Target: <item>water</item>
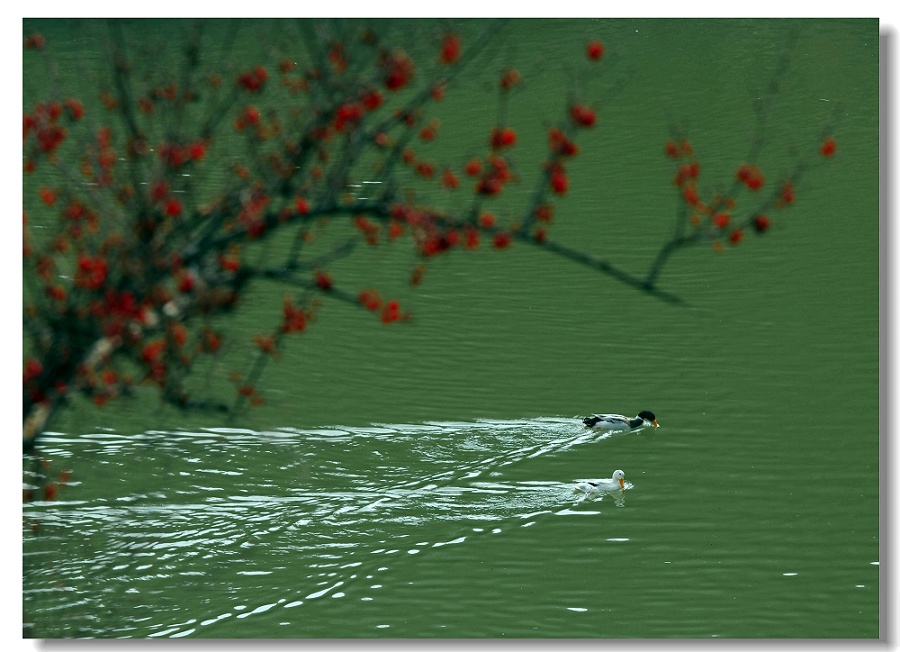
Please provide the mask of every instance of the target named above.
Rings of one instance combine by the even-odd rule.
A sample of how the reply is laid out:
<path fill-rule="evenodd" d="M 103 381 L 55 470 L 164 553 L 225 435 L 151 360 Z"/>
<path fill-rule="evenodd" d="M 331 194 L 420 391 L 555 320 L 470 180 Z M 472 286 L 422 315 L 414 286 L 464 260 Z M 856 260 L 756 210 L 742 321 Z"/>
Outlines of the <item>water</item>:
<path fill-rule="evenodd" d="M 878 588 L 877 543 L 841 530 L 850 516 L 839 509 L 824 523 L 806 511 L 832 492 L 827 486 L 807 488 L 784 476 L 782 468 L 719 463 L 712 473 L 704 462 L 717 456 L 696 454 L 694 466 L 666 470 L 669 449 L 701 435 L 672 427 L 610 435 L 590 432 L 573 419 L 543 419 L 378 425 L 369 427 L 257 432 L 224 428 L 201 432 L 154 432 L 130 437 L 108 433 L 48 437 L 48 454 L 80 460 L 79 475 L 110 480 L 65 488 L 67 500 L 29 505 L 27 519 L 40 523 L 41 535 L 31 540 L 25 559 L 30 578 L 25 601 L 51 614 L 69 635 L 145 637 L 398 637 L 794 636 L 805 621 L 821 627 L 822 605 L 837 599 L 847 608 L 842 618 L 833 613 L 819 636 L 839 636 L 867 621 Z M 614 465 L 626 469 L 627 491 L 583 499 L 572 491 L 576 479 L 611 475 Z M 874 498 L 865 482 L 845 492 L 848 507 Z"/>
<path fill-rule="evenodd" d="M 811 172 L 795 207 L 767 234 L 722 252 L 688 251 L 672 259 L 662 286 L 687 300 L 688 306 L 665 305 L 600 275 L 524 247 L 453 255 L 431 266 L 420 289 L 405 284 L 414 260 L 399 250 L 373 249 L 333 271 L 337 279 L 372 282 L 413 310 L 412 322 L 387 326 L 351 306 L 327 304 L 309 332 L 295 338 L 265 376 L 266 405 L 233 424 L 158 409 L 151 392 L 103 410 L 77 405 L 44 444 L 54 467 L 75 470 L 55 501 L 24 505 L 23 609 L 30 631 L 38 637 L 877 637 L 879 632 L 878 137 L 877 29 L 872 21 L 807 21 L 804 26 L 773 132 L 772 168 L 789 160 L 782 150 L 814 138 L 835 102 L 844 106 L 834 166 Z M 629 81 L 601 112 L 602 144 L 573 164 L 572 191 L 560 205 L 552 237 L 603 253 L 628 269 L 643 270 L 672 222 L 671 171 L 660 153 L 670 117 L 688 121 L 704 168 L 726 180 L 745 149 L 749 91 L 785 30 L 770 21 L 527 21 L 510 25 L 501 52 L 524 40 L 574 52 L 599 29 L 608 45 L 619 42 Z M 653 409 L 662 428 L 604 437 L 585 431 L 578 418 L 593 411 L 636 412 Z M 517 105 L 524 144 L 565 84 L 535 64 L 536 80 Z M 581 478 L 609 477 L 619 467 L 633 486 L 622 495 L 581 502 L 571 487 Z M 250 303 L 231 325 L 236 356 L 259 328 L 263 305 L 281 300 L 277 289 Z M 470 107 L 459 122 L 491 122 L 496 106 L 477 88 L 448 112 Z M 477 144 L 483 133 L 462 135 Z"/>

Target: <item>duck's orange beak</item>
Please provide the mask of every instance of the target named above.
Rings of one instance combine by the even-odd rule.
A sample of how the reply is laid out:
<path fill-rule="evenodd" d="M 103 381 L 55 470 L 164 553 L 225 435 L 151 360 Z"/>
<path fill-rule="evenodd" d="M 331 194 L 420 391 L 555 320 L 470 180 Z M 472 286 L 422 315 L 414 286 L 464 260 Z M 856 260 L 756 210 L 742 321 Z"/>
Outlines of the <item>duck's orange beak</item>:
<path fill-rule="evenodd" d="M 658 421 L 654 419 L 652 422 L 654 426 L 658 428 L 659 426 Z"/>
<path fill-rule="evenodd" d="M 624 485 L 625 483 L 624 479 L 620 478 L 618 481 L 620 485 L 621 488 L 624 489 Z"/>

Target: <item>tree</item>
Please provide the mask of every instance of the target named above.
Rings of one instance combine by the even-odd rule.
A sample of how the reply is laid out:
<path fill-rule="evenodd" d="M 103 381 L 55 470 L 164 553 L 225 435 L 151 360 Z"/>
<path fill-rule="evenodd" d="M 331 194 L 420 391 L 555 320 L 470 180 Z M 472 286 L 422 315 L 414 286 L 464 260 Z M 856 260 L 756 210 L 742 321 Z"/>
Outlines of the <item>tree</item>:
<path fill-rule="evenodd" d="M 677 203 L 673 225 L 646 274 L 628 272 L 598 255 L 549 238 L 551 224 L 564 214 L 564 200 L 581 148 L 597 147 L 602 119 L 586 79 L 608 79 L 605 100 L 626 82 L 611 63 L 616 46 L 597 39 L 584 43 L 583 56 L 570 64 L 570 94 L 558 98 L 559 114 L 548 121 L 539 169 L 518 166 L 519 133 L 506 117 L 528 77 L 508 64 L 491 71 L 498 104 L 497 122 L 485 125 L 481 152 L 457 152 L 439 117 L 444 96 L 466 82 L 485 51 L 504 22 L 431 23 L 431 33 L 393 33 L 379 21 L 298 21 L 272 40 L 264 58 L 232 70 L 216 56 L 207 34 L 229 41 L 239 23 L 181 22 L 185 35 L 171 39 L 175 48 L 150 54 L 131 46 L 120 21 L 103 22 L 110 66 L 96 97 L 66 95 L 68 69 L 53 58 L 53 45 L 37 32 L 25 36 L 26 57 L 43 57 L 48 73 L 23 120 L 24 198 L 23 280 L 26 347 L 23 375 L 23 450 L 32 452 L 53 417 L 78 393 L 100 406 L 150 385 L 164 402 L 183 409 L 215 410 L 230 414 L 265 401 L 259 382 L 268 361 L 278 356 L 288 340 L 307 330 L 328 301 L 342 301 L 372 312 L 376 324 L 408 321 L 411 311 L 372 287 L 346 285 L 330 269 L 366 247 L 407 246 L 419 257 L 408 282 L 420 285 L 432 259 L 482 247 L 532 246 L 579 263 L 661 301 L 681 302 L 659 285 L 662 272 L 674 253 L 703 244 L 719 250 L 742 243 L 747 232 L 765 233 L 781 211 L 794 205 L 797 184 L 809 167 L 835 155 L 836 141 L 830 124 L 788 172 L 776 175 L 759 167 L 768 122 L 789 60 L 790 43 L 755 106 L 756 118 L 745 158 L 737 161 L 724 188 L 702 183 L 700 160 L 685 132 L 674 127 L 661 152 L 671 160 Z M 276 284 L 284 293 L 279 309 L 252 339 L 258 352 L 249 372 L 232 375 L 233 397 L 209 396 L 188 381 L 202 360 L 221 358 L 227 333 L 216 322 L 264 284 Z M 524 206 L 496 208 L 510 183 L 529 188 Z M 446 143 L 439 156 L 428 155 L 437 141 Z"/>

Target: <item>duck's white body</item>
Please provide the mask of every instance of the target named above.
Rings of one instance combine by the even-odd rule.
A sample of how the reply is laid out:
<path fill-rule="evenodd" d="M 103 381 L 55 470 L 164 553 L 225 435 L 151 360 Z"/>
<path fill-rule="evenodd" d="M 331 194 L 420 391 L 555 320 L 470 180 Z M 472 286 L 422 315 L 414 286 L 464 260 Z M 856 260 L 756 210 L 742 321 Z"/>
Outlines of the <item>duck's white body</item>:
<path fill-rule="evenodd" d="M 575 489 L 583 492 L 586 494 L 600 492 L 606 492 L 622 490 L 626 489 L 625 476 L 623 470 L 616 470 L 613 474 L 612 478 L 607 478 L 596 480 L 581 482 L 576 485 Z"/>
<path fill-rule="evenodd" d="M 626 430 L 639 428 L 645 426 L 651 425 L 655 427 L 660 427 L 654 414 L 648 411 L 643 411 L 635 417 L 631 418 L 618 414 L 595 414 L 582 420 L 585 426 L 597 430 Z"/>

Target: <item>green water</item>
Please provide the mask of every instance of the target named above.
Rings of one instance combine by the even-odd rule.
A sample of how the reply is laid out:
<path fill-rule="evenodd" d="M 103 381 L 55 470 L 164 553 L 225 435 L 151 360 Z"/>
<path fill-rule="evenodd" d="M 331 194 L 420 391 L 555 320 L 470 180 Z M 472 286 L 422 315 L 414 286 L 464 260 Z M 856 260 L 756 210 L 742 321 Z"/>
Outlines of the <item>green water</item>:
<path fill-rule="evenodd" d="M 328 302 L 310 331 L 293 340 L 264 378 L 268 405 L 231 424 L 159 410 L 151 395 L 101 411 L 78 405 L 45 442 L 47 456 L 76 471 L 56 502 L 26 505 L 27 519 L 41 522 L 41 535 L 24 534 L 24 617 L 37 637 L 879 637 L 879 455 L 878 24 L 870 20 L 800 20 L 801 31 L 770 133 L 766 165 L 786 170 L 793 149 L 814 141 L 839 105 L 839 154 L 829 166 L 810 172 L 798 190 L 798 203 L 765 235 L 718 254 L 705 248 L 678 254 L 664 273 L 661 285 L 689 303 L 671 306 L 568 262 L 523 247 L 454 255 L 435 262 L 420 289 L 405 283 L 414 259 L 393 249 L 373 249 L 332 271 L 350 283 L 371 282 L 415 311 L 412 322 L 383 327 L 367 312 Z M 523 161 L 543 155 L 545 122 L 569 87 L 558 70 L 596 36 L 608 45 L 612 99 L 600 105 L 600 146 L 582 152 L 571 168 L 571 191 L 559 206 L 551 237 L 599 253 L 635 272 L 645 270 L 675 218 L 670 166 L 661 154 L 671 120 L 685 124 L 705 171 L 727 183 L 745 150 L 753 118 L 749 97 L 763 85 L 792 23 L 776 20 L 511 21 L 471 86 L 447 97 L 441 130 L 477 150 L 496 111 L 495 99 L 478 81 L 514 57 L 529 82 L 510 112 L 520 131 Z M 663 427 L 608 438 L 584 431 L 577 417 L 596 411 L 634 413 L 653 409 Z M 37 26 L 88 70 L 96 57 L 80 26 L 26 20 L 25 33 Z M 620 467 L 633 485 L 622 498 L 580 502 L 570 489 L 577 479 L 609 476 Z M 266 306 L 281 300 L 277 289 L 248 304 L 231 327 L 249 341 Z M 38 84 L 25 68 L 25 100 Z M 165 35 L 173 26 L 163 21 L 152 28 Z"/>

